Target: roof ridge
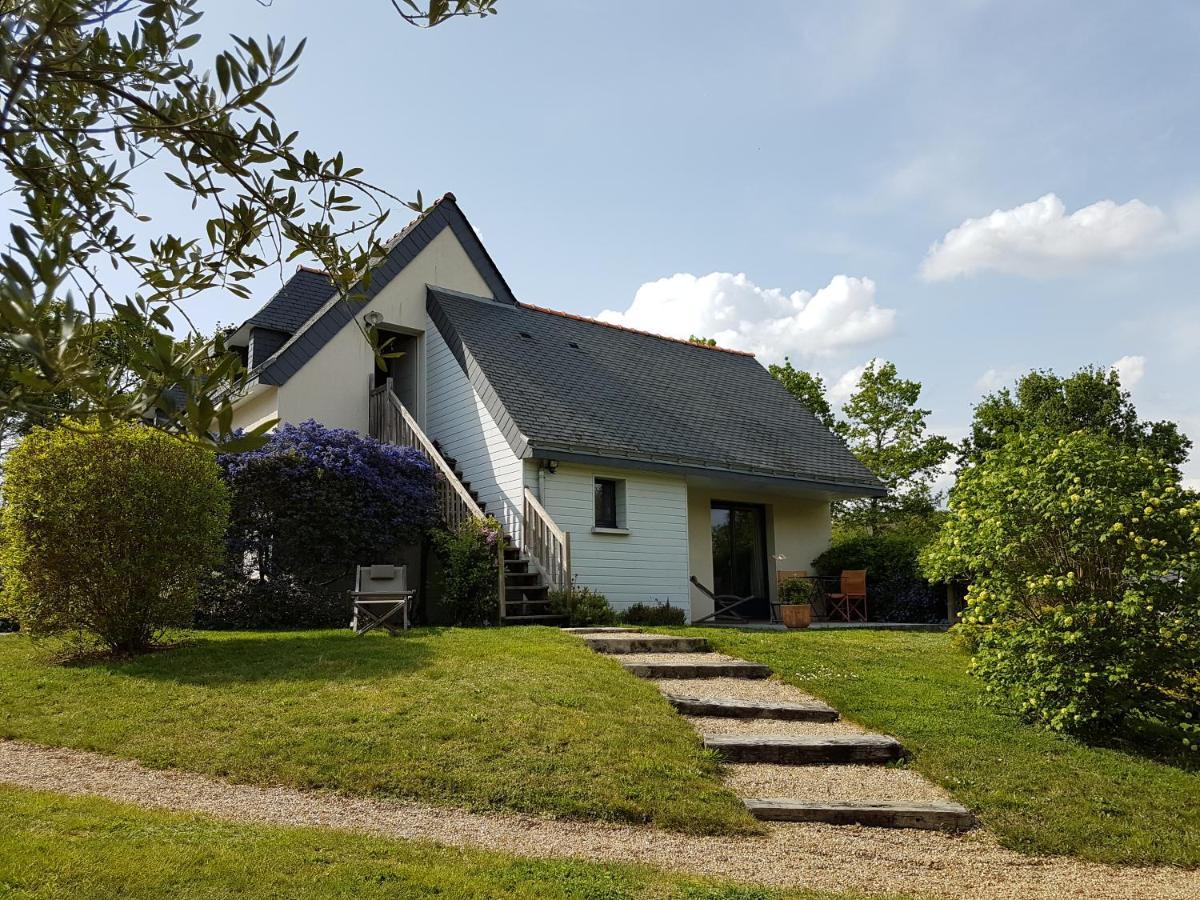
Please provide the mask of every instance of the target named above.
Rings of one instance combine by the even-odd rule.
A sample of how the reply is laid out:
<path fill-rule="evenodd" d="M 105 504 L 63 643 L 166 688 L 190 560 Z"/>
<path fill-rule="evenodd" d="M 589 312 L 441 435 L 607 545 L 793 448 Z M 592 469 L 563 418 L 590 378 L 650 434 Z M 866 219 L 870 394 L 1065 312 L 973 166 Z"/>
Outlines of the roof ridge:
<path fill-rule="evenodd" d="M 651 337 L 678 344 L 745 357 L 754 358 L 755 354 L 749 351 L 744 351 L 712 345 L 698 343 L 690 340 L 672 337 L 605 321 L 564 311 L 547 308 L 519 301 L 519 307 L 534 311 L 601 326 L 624 332 Z"/>

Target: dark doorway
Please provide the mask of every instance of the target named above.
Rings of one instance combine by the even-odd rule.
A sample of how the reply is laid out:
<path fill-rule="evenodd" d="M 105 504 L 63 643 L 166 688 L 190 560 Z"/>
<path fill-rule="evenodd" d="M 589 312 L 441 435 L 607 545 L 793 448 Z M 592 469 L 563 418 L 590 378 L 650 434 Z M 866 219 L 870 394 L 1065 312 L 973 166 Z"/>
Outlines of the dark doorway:
<path fill-rule="evenodd" d="M 714 591 L 718 595 L 750 596 L 754 599 L 737 608 L 740 614 L 751 619 L 769 619 L 770 613 L 767 579 L 765 510 L 763 506 L 714 501 L 711 509 Z"/>
<path fill-rule="evenodd" d="M 393 391 L 407 409 L 417 415 L 416 408 L 418 385 L 418 373 L 417 362 L 418 338 L 414 335 L 395 332 L 380 331 L 379 335 L 380 349 L 385 358 L 386 369 L 381 369 L 375 364 L 375 384 L 380 387 L 387 379 L 391 378 Z M 401 354 L 394 358 L 391 354 Z"/>

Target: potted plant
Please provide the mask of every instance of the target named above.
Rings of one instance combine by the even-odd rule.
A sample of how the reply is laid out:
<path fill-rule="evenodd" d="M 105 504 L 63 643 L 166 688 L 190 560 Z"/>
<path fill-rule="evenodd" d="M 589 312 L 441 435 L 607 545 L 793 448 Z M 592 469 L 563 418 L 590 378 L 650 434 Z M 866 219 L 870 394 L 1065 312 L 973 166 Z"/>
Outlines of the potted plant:
<path fill-rule="evenodd" d="M 783 580 L 779 587 L 781 619 L 787 628 L 808 628 L 812 621 L 812 601 L 815 594 L 815 587 L 812 581 L 805 578 L 794 577 Z"/>

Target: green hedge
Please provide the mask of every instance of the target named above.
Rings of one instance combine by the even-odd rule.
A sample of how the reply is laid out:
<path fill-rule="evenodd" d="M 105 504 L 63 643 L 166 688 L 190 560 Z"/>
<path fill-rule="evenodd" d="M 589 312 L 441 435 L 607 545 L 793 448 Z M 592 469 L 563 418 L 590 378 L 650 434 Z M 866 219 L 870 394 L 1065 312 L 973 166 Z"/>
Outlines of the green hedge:
<path fill-rule="evenodd" d="M 131 653 L 147 650 L 167 627 L 190 624 L 202 578 L 221 561 L 229 500 L 212 452 L 144 425 L 117 424 L 105 429 L 75 423 L 54 429 L 36 428 L 10 453 L 6 462 L 2 532 L 5 616 L 15 619 L 33 636 L 69 633 L 92 636 L 113 652 Z"/>
<path fill-rule="evenodd" d="M 923 578 L 918 564 L 921 542 L 902 534 L 887 533 L 879 535 L 855 535 L 841 540 L 814 560 L 814 570 L 821 576 L 838 576 L 844 570 L 867 569 L 868 610 L 871 620 L 912 623 L 936 623 L 946 620 L 944 593 Z"/>

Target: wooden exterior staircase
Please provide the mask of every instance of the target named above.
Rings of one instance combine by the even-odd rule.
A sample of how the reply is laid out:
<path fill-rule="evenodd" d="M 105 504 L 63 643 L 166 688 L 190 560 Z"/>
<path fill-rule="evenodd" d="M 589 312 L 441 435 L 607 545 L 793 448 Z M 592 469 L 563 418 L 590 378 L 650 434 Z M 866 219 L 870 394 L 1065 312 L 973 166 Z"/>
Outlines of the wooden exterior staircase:
<path fill-rule="evenodd" d="M 565 624 L 565 618 L 551 612 L 550 591 L 566 589 L 571 583 L 570 536 L 559 528 L 530 491 L 525 489 L 521 546 L 517 545 L 507 533 L 497 552 L 498 587 L 500 624 Z M 486 505 L 458 467 L 457 460 L 447 454 L 440 444 L 427 436 L 393 391 L 390 378 L 385 385 L 372 388 L 369 395 L 369 432 L 372 437 L 385 442 L 417 449 L 429 459 L 437 474 L 437 505 L 442 523 L 453 530 L 469 518 L 486 518 Z"/>

